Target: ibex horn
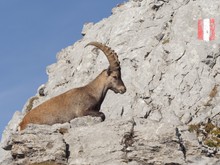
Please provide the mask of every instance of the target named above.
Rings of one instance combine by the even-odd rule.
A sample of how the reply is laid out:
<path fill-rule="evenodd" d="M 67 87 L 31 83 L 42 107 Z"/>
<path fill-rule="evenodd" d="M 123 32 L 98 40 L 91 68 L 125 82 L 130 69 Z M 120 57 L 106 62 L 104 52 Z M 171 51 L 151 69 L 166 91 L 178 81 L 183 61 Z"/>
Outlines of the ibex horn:
<path fill-rule="evenodd" d="M 117 53 L 109 47 L 105 45 L 98 42 L 92 42 L 88 43 L 85 47 L 89 46 L 87 45 L 92 45 L 103 51 L 103 52 L 106 56 L 108 60 L 110 65 L 109 69 L 112 71 L 120 69 L 120 63 L 118 59 Z"/>

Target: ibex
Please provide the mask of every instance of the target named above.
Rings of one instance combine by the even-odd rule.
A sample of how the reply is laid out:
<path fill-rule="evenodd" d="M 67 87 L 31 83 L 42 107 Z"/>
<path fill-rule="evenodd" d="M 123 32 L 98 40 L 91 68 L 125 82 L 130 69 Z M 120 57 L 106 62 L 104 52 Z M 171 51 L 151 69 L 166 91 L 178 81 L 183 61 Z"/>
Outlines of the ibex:
<path fill-rule="evenodd" d="M 71 89 L 64 93 L 50 99 L 36 107 L 27 113 L 24 117 L 22 121 L 19 125 L 18 130 L 22 130 L 26 128 L 28 124 L 32 123 L 35 124 L 41 124 L 52 125 L 56 123 L 63 123 L 68 122 L 73 119 L 77 117 L 88 116 L 86 115 L 101 117 L 102 121 L 104 121 L 105 117 L 104 113 L 100 112 L 100 108 L 108 90 L 110 89 L 116 93 L 122 94 L 126 92 L 126 88 L 121 78 L 120 62 L 119 62 L 117 54 L 110 48 L 98 42 L 91 42 L 84 46 L 92 45 L 103 51 L 107 58 L 109 62 L 109 67 L 101 72 L 93 81 L 86 85 L 82 87 Z"/>

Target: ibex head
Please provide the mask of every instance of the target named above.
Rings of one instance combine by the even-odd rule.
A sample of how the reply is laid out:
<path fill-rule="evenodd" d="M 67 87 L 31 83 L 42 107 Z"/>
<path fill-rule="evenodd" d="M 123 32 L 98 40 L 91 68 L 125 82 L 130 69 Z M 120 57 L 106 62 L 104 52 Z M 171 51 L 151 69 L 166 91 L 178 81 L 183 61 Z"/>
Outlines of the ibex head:
<path fill-rule="evenodd" d="M 91 42 L 85 46 L 91 45 L 96 46 L 98 48 L 103 51 L 103 52 L 106 56 L 109 62 L 109 66 L 107 70 L 106 69 L 107 75 L 107 81 L 106 81 L 108 88 L 112 90 L 116 93 L 118 93 L 122 94 L 126 92 L 126 88 L 121 78 L 121 73 L 120 62 L 119 62 L 117 54 L 109 47 L 98 42 Z"/>

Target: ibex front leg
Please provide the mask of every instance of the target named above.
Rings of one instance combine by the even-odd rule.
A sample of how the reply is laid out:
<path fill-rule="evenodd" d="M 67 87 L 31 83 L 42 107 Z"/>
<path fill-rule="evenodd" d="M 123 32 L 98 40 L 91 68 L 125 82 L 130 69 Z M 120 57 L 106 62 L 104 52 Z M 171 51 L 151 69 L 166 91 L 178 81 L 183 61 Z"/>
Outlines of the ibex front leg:
<path fill-rule="evenodd" d="M 85 112 L 84 113 L 85 117 L 86 116 L 90 115 L 89 116 L 97 117 L 101 117 L 102 121 L 106 120 L 105 119 L 105 117 L 104 113 L 97 111 L 90 110 Z"/>

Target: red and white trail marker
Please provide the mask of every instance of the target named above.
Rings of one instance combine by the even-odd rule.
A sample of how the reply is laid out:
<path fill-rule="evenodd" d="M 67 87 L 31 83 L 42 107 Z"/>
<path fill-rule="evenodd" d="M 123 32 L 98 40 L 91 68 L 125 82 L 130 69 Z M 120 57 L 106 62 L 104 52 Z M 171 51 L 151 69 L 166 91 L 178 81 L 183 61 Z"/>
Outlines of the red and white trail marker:
<path fill-rule="evenodd" d="M 208 19 L 199 19 L 198 22 L 198 39 L 201 40 L 207 41 L 214 40 L 215 38 L 215 20 L 212 18 Z"/>

